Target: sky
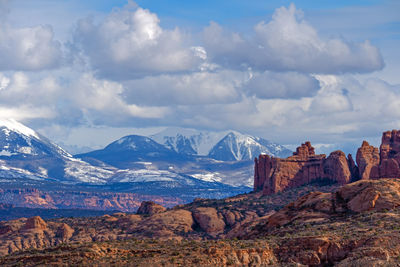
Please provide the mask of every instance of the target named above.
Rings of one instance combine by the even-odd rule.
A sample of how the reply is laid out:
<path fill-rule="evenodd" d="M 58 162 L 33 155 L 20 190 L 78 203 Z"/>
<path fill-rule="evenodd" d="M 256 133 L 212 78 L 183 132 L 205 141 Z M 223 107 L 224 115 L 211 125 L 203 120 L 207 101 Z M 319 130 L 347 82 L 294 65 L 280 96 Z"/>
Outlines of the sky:
<path fill-rule="evenodd" d="M 168 0 L 109 1 L 105 0 L 0 0 L 0 117 L 13 118 L 31 127 L 72 152 L 77 152 L 101 147 L 127 134 L 151 134 L 168 127 L 182 127 L 212 131 L 233 130 L 262 137 L 292 148 L 309 139 L 319 152 L 327 153 L 338 148 L 353 154 L 364 139 L 377 146 L 383 131 L 400 128 L 400 1 L 339 1 L 213 0 L 194 1 Z"/>

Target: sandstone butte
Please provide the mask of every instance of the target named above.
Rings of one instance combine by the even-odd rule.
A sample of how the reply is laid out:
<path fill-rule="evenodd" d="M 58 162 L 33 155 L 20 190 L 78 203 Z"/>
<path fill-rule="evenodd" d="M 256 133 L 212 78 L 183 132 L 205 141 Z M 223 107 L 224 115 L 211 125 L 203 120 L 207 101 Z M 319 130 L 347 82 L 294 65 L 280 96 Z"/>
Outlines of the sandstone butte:
<path fill-rule="evenodd" d="M 346 156 L 342 151 L 334 151 L 327 158 L 325 154 L 315 154 L 314 150 L 310 142 L 306 142 L 296 149 L 292 156 L 285 158 L 276 158 L 263 154 L 255 159 L 254 182 L 254 191 L 262 191 L 263 196 L 273 194 L 304 185 L 314 181 L 323 180 L 329 180 L 342 185 L 359 180 L 363 180 L 383 178 L 400 178 L 400 130 L 391 130 L 383 133 L 382 142 L 379 148 L 369 145 L 368 141 L 363 141 L 362 145 L 358 150 L 356 156 L 356 165 L 351 155 Z"/>

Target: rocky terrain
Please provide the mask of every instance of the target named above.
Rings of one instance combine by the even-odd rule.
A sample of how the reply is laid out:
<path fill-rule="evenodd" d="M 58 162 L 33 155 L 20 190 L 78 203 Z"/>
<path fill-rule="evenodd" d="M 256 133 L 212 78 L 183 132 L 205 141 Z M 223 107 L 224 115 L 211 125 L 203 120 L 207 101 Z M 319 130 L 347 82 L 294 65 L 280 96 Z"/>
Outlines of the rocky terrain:
<path fill-rule="evenodd" d="M 192 203 L 166 208 L 151 201 L 146 201 L 141 204 L 136 214 L 118 212 L 114 214 L 88 218 L 61 218 L 44 220 L 39 216 L 0 222 L 0 266 L 13 266 L 19 264 L 24 266 L 49 265 L 59 266 L 67 262 L 73 265 L 95 265 L 174 266 L 178 265 L 195 266 L 400 266 L 400 179 L 395 174 L 400 149 L 397 131 L 384 133 L 379 151 L 364 141 L 357 153 L 357 167 L 351 157 L 340 151 L 335 151 L 328 156 L 315 154 L 310 142 L 301 145 L 293 155 L 286 159 L 272 158 L 262 155 L 255 162 L 255 192 L 222 199 L 195 199 Z M 394 174 L 383 178 L 381 174 Z"/>
<path fill-rule="evenodd" d="M 171 207 L 185 202 L 181 199 L 172 197 L 166 197 L 150 195 L 143 195 L 132 193 L 100 192 L 68 191 L 43 191 L 35 189 L 0 189 L 0 203 L 7 204 L 12 204 L 19 207 L 57 209 L 66 209 L 71 208 L 80 209 L 103 210 L 116 210 L 128 212 L 133 212 L 137 210 L 143 200 L 151 200 L 161 204 L 167 207 Z"/>
<path fill-rule="evenodd" d="M 361 266 L 367 263 L 371 266 L 394 266 L 400 259 L 400 180 L 395 178 L 360 181 L 343 186 L 332 193 L 312 192 L 303 196 L 276 212 L 272 209 L 275 198 L 254 193 L 216 201 L 200 199 L 192 203 L 165 210 L 153 203 L 145 203 L 142 214 L 119 213 L 90 218 L 68 218 L 44 220 L 39 217 L 25 218 L 0 223 L 0 252 L 3 256 L 0 260 L 2 266 L 12 265 L 19 262 L 25 266 L 31 266 L 37 264 L 61 264 L 69 258 L 69 263 L 80 264 L 91 264 L 95 263 L 144 265 L 151 263 L 157 266 L 183 264 L 192 266 L 203 265 L 290 266 L 303 266 Z"/>

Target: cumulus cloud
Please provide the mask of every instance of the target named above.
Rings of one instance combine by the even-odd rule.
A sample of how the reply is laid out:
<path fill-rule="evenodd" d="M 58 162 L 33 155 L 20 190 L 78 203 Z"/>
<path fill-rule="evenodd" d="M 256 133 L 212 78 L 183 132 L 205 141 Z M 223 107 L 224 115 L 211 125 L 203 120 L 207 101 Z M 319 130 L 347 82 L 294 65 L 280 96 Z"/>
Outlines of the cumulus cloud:
<path fill-rule="evenodd" d="M 139 7 L 128 5 L 121 9 L 116 9 L 103 20 L 99 23 L 95 23 L 92 19 L 88 18 L 79 21 L 75 33 L 75 44 L 83 50 L 89 61 L 92 67 L 101 77 L 105 77 L 113 79 L 129 79 L 162 73 L 168 73 L 181 72 L 196 69 L 203 60 L 201 55 L 198 55 L 198 50 L 193 50 L 189 44 L 188 37 L 177 28 L 173 30 L 162 29 L 159 24 L 160 22 L 156 14 L 150 12 L 149 10 Z"/>
<path fill-rule="evenodd" d="M 293 99 L 276 98 L 272 99 L 261 99 L 254 96 L 244 96 L 239 101 L 232 103 L 221 103 L 198 105 L 180 105 L 170 109 L 173 115 L 162 121 L 167 125 L 173 125 L 209 129 L 234 129 L 244 132 L 248 132 L 286 144 L 298 144 L 310 139 L 313 143 L 332 144 L 339 141 L 345 145 L 346 152 L 355 152 L 349 149 L 360 145 L 360 137 L 365 138 L 380 136 L 382 131 L 400 127 L 400 118 L 398 114 L 400 107 L 400 86 L 392 85 L 378 79 L 369 79 L 365 81 L 360 81 L 350 76 L 317 75 L 316 78 L 320 84 L 321 88 L 315 95 Z"/>
<path fill-rule="evenodd" d="M 319 83 L 314 77 L 295 72 L 273 72 L 267 71 L 263 73 L 255 73 L 247 83 L 246 83 L 244 88 L 247 94 L 257 96 L 255 97 L 263 99 L 280 98 L 300 98 L 314 95 L 319 89 Z"/>
<path fill-rule="evenodd" d="M 313 73 L 326 73 L 337 74 L 350 72 L 355 73 L 362 73 L 382 69 L 384 65 L 382 57 L 378 49 L 368 41 L 361 43 L 354 43 L 339 39 L 322 40 L 315 29 L 303 18 L 303 13 L 292 4 L 288 8 L 284 7 L 278 8 L 274 13 L 271 21 L 267 23 L 263 21 L 256 25 L 250 39 L 224 29 L 215 23 L 211 23 L 204 31 L 204 37 L 205 47 L 211 59 L 225 67 L 236 68 L 251 67 L 258 70 L 295 71 Z"/>
<path fill-rule="evenodd" d="M 117 125 L 123 125 L 128 121 L 133 121 L 136 119 L 148 119 L 146 120 L 158 119 L 168 115 L 169 111 L 167 107 L 154 107 L 150 105 L 145 106 L 127 103 L 123 98 L 122 93 L 125 89 L 120 83 L 105 80 L 97 79 L 90 73 L 84 73 L 79 75 L 75 73 L 64 73 L 64 77 L 53 76 L 51 75 L 36 78 L 21 72 L 17 72 L 9 76 L 0 73 L 0 110 L 3 116 L 13 117 L 17 119 L 26 120 L 39 118 L 47 120 L 52 123 L 56 122 L 64 125 L 75 126 L 84 124 Z M 67 77 L 68 82 L 64 82 Z M 20 114 L 17 110 L 21 110 Z"/>
<path fill-rule="evenodd" d="M 70 98 L 76 106 L 80 107 L 83 111 L 100 117 L 105 116 L 109 117 L 112 120 L 119 120 L 114 116 L 118 115 L 122 121 L 127 118 L 134 117 L 151 119 L 152 118 L 160 118 L 168 113 L 168 109 L 160 107 L 142 106 L 132 104 L 128 104 L 122 99 L 121 94 L 124 89 L 122 85 L 116 82 L 96 79 L 92 74 L 83 74 L 71 87 L 72 93 Z"/>
<path fill-rule="evenodd" d="M 26 70 L 30 71 L 35 70 L 51 69 L 59 66 L 61 62 L 62 56 L 61 46 L 60 42 L 54 40 L 54 35 L 51 26 L 41 26 L 21 28 L 14 28 L 9 25 L 5 24 L 0 26 L 0 71 L 13 70 Z"/>
<path fill-rule="evenodd" d="M 126 100 L 130 103 L 141 103 L 147 105 L 158 105 L 162 106 L 183 105 L 197 105 L 221 103 L 229 103 L 239 101 L 241 96 L 240 89 L 245 80 L 248 79 L 248 74 L 237 71 L 227 71 L 221 70 L 214 72 L 197 72 L 188 74 L 151 76 L 140 79 L 128 81 L 124 83 L 126 89 L 124 95 Z"/>

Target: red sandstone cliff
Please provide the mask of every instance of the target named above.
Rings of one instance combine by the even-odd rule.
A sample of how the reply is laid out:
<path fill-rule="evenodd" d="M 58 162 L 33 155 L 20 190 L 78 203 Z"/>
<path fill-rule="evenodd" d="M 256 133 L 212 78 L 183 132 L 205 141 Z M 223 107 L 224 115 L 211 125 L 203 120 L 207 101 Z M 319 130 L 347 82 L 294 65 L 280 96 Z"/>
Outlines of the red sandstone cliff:
<path fill-rule="evenodd" d="M 363 142 L 362 147 L 358 149 L 357 154 L 357 163 L 359 167 L 360 177 L 363 179 L 393 178 L 400 177 L 400 130 L 391 130 L 383 133 L 382 137 L 382 141 L 379 150 L 375 147 L 371 146 L 365 141 Z"/>
<path fill-rule="evenodd" d="M 347 184 L 352 178 L 352 171 L 355 166 L 350 166 L 352 158 L 347 159 L 345 155 L 342 151 L 336 151 L 331 153 L 327 159 L 325 154 L 316 155 L 310 142 L 306 142 L 296 149 L 292 156 L 285 159 L 271 157 L 267 155 L 260 155 L 258 159 L 255 159 L 255 169 L 254 190 L 258 191 L 262 190 L 264 195 L 280 192 L 290 188 L 297 187 L 311 182 L 315 180 L 326 179 L 336 181 L 340 184 Z"/>
<path fill-rule="evenodd" d="M 380 160 L 379 150 L 375 147 L 370 145 L 367 141 L 363 141 L 362 146 L 358 149 L 356 157 L 356 161 L 359 169 L 359 176 L 362 180 L 369 179 L 370 177 L 371 172 L 374 166 L 378 165 Z"/>
<path fill-rule="evenodd" d="M 255 159 L 254 186 L 254 191 L 262 191 L 264 195 L 280 192 L 290 188 L 297 187 L 319 179 L 326 179 L 338 182 L 340 184 L 346 184 L 352 181 L 383 178 L 400 178 L 400 130 L 391 130 L 383 133 L 381 146 L 379 148 L 369 145 L 368 141 L 363 141 L 362 146 L 358 149 L 356 157 L 357 166 L 350 153 L 347 158 L 342 151 L 334 151 L 326 158 L 325 154 L 316 155 L 309 141 L 297 148 L 293 155 L 285 159 L 271 157 L 267 155 L 262 155 Z"/>

